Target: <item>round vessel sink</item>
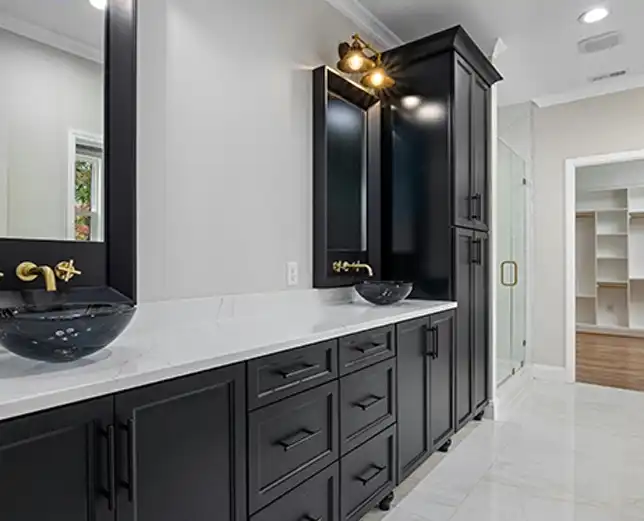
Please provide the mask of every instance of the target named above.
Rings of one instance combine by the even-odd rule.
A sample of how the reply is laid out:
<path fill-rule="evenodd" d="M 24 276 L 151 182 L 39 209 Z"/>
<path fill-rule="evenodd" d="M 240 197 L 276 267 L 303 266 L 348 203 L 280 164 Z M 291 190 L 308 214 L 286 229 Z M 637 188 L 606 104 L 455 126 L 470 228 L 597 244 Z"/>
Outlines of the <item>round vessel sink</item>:
<path fill-rule="evenodd" d="M 401 301 L 408 297 L 413 288 L 413 283 L 397 281 L 365 281 L 355 285 L 355 288 L 359 295 L 369 302 L 376 305 L 390 305 Z"/>
<path fill-rule="evenodd" d="M 66 303 L 48 306 L 26 305 L 0 309 L 0 344 L 8 350 L 20 356 L 30 359 L 54 363 L 71 362 L 88 356 L 106 347 L 121 334 L 133 317 L 135 310 L 135 305 L 123 303 Z"/>

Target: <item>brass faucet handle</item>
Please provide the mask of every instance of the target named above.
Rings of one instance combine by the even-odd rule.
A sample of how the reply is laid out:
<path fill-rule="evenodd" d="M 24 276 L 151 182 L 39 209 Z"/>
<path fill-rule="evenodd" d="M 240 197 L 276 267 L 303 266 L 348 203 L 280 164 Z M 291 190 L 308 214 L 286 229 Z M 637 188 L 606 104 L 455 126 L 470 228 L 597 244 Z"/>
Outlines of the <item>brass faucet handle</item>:
<path fill-rule="evenodd" d="M 55 268 L 55 272 L 57 277 L 64 282 L 68 282 L 75 276 L 83 273 L 74 266 L 74 260 L 70 259 L 69 261 L 63 261 L 57 264 Z"/>

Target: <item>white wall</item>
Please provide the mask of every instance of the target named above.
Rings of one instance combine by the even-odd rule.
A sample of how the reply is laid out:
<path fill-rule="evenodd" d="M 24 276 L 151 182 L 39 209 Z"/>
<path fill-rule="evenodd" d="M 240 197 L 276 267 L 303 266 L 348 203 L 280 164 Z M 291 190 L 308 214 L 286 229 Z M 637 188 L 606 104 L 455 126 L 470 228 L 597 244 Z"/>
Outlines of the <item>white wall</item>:
<path fill-rule="evenodd" d="M 582 167 L 577 169 L 576 178 L 576 188 L 578 191 L 607 189 L 614 188 L 620 189 L 644 186 L 644 160 L 630 161 L 610 164 Z"/>
<path fill-rule="evenodd" d="M 311 69 L 324 63 L 335 64 L 338 41 L 347 39 L 355 29 L 352 23 L 323 0 L 159 0 L 139 3 L 139 245 L 140 299 L 147 300 L 278 290 L 286 288 L 286 261 L 299 262 L 301 288 L 311 287 L 312 213 L 312 134 Z"/>
<path fill-rule="evenodd" d="M 566 159 L 578 157 L 640 149 L 644 149 L 644 89 L 635 89 L 628 91 L 540 109 L 535 112 L 535 153 L 534 174 L 535 192 L 534 196 L 535 216 L 535 261 L 533 274 L 535 281 L 534 304 L 534 363 L 556 366 L 564 366 L 564 165 Z"/>
<path fill-rule="evenodd" d="M 66 238 L 66 221 L 68 173 L 68 135 L 70 128 L 102 135 L 103 105 L 102 68 L 97 64 L 0 29 L 0 115 L 0 199 L 0 229 L 2 236 L 36 238 Z"/>

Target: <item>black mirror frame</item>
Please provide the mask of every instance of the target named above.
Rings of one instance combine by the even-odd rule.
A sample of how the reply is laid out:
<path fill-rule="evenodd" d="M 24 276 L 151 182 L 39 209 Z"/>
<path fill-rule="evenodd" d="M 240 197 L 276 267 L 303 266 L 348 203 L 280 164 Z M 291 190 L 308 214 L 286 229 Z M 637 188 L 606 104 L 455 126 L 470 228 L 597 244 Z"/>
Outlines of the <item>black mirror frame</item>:
<path fill-rule="evenodd" d="M 325 66 L 313 70 L 313 287 L 324 288 L 349 286 L 367 278 L 365 270 L 355 273 L 334 273 L 332 267 L 335 261 L 361 262 L 370 264 L 374 271 L 374 277 L 381 273 L 381 219 L 380 215 L 381 173 L 381 106 L 379 98 L 356 83 L 349 80 Z M 328 246 L 327 216 L 328 212 L 327 114 L 329 93 L 334 94 L 352 103 L 366 111 L 367 119 L 367 251 L 330 250 Z"/>
<path fill-rule="evenodd" d="M 137 117 L 137 0 L 108 0 L 106 15 L 104 118 L 105 164 L 105 242 L 77 242 L 60 240 L 0 239 L 0 271 L 6 276 L 0 282 L 0 291 L 17 291 L 40 289 L 40 281 L 26 285 L 15 276 L 15 267 L 24 260 L 54 266 L 62 260 L 74 259 L 77 267 L 84 273 L 67 283 L 60 283 L 59 288 L 97 288 L 104 298 L 136 303 L 137 295 L 136 145 Z"/>

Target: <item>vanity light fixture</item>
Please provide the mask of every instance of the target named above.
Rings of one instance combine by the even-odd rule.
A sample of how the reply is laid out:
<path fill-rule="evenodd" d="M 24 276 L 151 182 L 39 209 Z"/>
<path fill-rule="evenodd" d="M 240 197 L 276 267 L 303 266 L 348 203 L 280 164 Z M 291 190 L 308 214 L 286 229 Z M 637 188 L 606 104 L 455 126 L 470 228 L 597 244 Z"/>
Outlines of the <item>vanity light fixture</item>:
<path fill-rule="evenodd" d="M 588 10 L 583 13 L 579 18 L 579 22 L 586 24 L 590 24 L 598 22 L 606 18 L 610 14 L 609 10 L 605 7 L 600 6 Z"/>
<path fill-rule="evenodd" d="M 97 9 L 101 10 L 105 10 L 107 6 L 107 1 L 109 0 L 89 0 L 90 4 Z"/>
<path fill-rule="evenodd" d="M 341 71 L 349 74 L 360 73 L 364 73 L 361 82 L 364 86 L 375 89 L 385 89 L 393 86 L 395 82 L 387 73 L 382 64 L 381 55 L 373 46 L 361 38 L 358 34 L 352 35 L 352 43 L 342 42 L 337 49 L 341 60 L 337 63 L 337 68 Z M 366 51 L 368 51 L 373 55 L 367 56 Z"/>

